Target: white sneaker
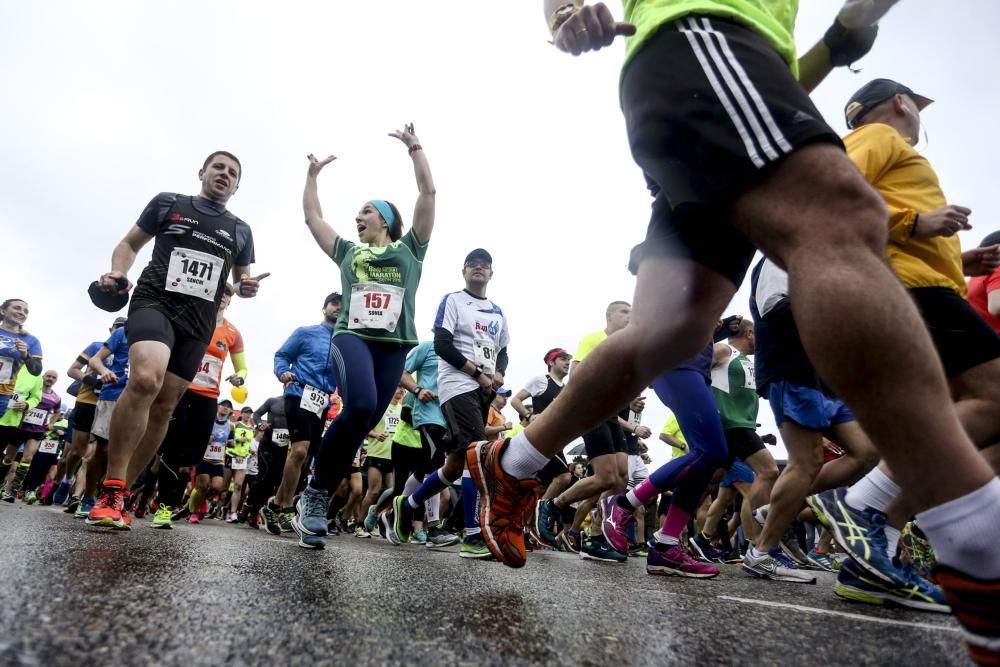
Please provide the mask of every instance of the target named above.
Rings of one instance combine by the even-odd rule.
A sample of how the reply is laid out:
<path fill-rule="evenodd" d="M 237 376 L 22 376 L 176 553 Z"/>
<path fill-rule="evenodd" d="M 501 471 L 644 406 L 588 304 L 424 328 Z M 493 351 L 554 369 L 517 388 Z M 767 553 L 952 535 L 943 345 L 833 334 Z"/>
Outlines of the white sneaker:
<path fill-rule="evenodd" d="M 747 573 L 758 578 L 795 583 L 810 584 L 816 584 L 815 576 L 800 569 L 779 549 L 772 549 L 770 553 L 763 553 L 755 556 L 752 549 L 747 551 L 743 559 L 741 569 Z"/>
<path fill-rule="evenodd" d="M 236 523 L 238 522 L 238 518 L 236 513 L 231 512 L 227 515 L 226 522 L 229 523 Z"/>

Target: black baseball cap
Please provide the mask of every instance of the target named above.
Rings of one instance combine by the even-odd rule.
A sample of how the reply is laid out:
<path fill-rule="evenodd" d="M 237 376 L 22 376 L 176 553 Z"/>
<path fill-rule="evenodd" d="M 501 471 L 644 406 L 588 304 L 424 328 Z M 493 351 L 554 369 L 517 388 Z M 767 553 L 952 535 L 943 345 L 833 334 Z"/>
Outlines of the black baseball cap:
<path fill-rule="evenodd" d="M 477 248 L 469 252 L 464 261 L 464 265 L 467 265 L 474 260 L 482 260 L 492 266 L 493 259 L 490 253 L 484 249 L 481 248 Z"/>
<path fill-rule="evenodd" d="M 223 406 L 223 405 L 232 408 L 233 406 L 232 402 L 228 399 L 224 399 L 220 401 L 218 405 Z"/>
<path fill-rule="evenodd" d="M 127 318 L 119 316 L 114 321 L 112 325 L 112 329 L 116 329 L 124 326 L 127 322 Z"/>
<path fill-rule="evenodd" d="M 849 100 L 844 111 L 846 124 L 849 129 L 854 129 L 862 119 L 871 109 L 896 95 L 903 94 L 911 96 L 920 111 L 933 102 L 932 99 L 917 94 L 908 87 L 889 79 L 874 79 L 856 92 Z"/>
<path fill-rule="evenodd" d="M 88 294 L 93 304 L 99 308 L 108 312 L 117 312 L 126 306 L 129 300 L 128 292 L 123 294 L 116 291 L 107 291 L 103 289 L 98 281 L 93 281 L 88 288 Z M 121 278 L 119 284 L 115 286 L 119 289 L 124 289 L 127 285 L 127 281 Z"/>
<path fill-rule="evenodd" d="M 342 302 L 342 297 L 341 293 L 337 292 L 332 292 L 324 299 L 323 308 L 330 303 L 338 303 Z"/>

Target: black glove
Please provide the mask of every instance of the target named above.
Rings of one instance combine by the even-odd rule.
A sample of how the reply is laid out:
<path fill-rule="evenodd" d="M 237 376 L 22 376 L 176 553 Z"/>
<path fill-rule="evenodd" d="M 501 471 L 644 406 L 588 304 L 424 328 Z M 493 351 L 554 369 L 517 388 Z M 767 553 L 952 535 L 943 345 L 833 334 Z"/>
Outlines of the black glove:
<path fill-rule="evenodd" d="M 846 28 L 840 23 L 839 18 L 835 20 L 824 36 L 823 41 L 829 50 L 831 65 L 835 67 L 848 66 L 865 56 L 871 50 L 878 32 L 878 25 L 850 30 Z"/>

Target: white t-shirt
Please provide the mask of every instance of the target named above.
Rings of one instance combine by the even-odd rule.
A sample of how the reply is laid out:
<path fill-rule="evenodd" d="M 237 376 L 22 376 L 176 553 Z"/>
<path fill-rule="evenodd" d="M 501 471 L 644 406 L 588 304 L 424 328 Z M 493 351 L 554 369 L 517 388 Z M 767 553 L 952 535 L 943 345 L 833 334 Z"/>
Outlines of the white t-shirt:
<path fill-rule="evenodd" d="M 788 298 L 789 290 L 787 273 L 770 260 L 765 259 L 758 277 L 755 296 L 758 310 L 761 316 L 766 315 L 773 308 L 784 299 Z"/>
<path fill-rule="evenodd" d="M 483 374 L 494 376 L 497 354 L 509 344 L 509 333 L 506 319 L 501 308 L 487 298 L 479 298 L 463 290 L 446 295 L 439 306 L 434 329 L 442 328 L 452 333 L 454 346 L 467 359 L 483 369 Z M 454 367 L 442 359 L 438 365 L 438 393 L 441 404 L 455 396 L 478 389 L 478 382 L 462 370 Z"/>
<path fill-rule="evenodd" d="M 549 375 L 541 375 L 535 377 L 528 381 L 524 387 L 524 390 L 528 391 L 531 397 L 537 397 L 543 394 L 548 388 Z M 551 378 L 554 383 L 560 387 L 564 386 L 564 382 L 561 382 L 554 378 Z"/>

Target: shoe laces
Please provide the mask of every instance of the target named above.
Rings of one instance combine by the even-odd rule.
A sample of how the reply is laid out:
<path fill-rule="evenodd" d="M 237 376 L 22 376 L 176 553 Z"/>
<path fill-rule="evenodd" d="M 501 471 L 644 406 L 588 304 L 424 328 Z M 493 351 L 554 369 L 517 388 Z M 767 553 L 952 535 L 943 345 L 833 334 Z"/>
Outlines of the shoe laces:
<path fill-rule="evenodd" d="M 888 540 L 884 530 L 886 523 L 886 515 L 880 511 L 870 510 L 868 512 L 870 522 L 870 526 L 868 532 L 868 538 L 873 549 L 878 553 L 887 553 Z"/>
<path fill-rule="evenodd" d="M 328 501 L 326 492 L 316 491 L 311 493 L 303 493 L 302 498 L 304 505 L 303 514 L 307 516 L 321 516 L 325 518 L 327 509 Z"/>
<path fill-rule="evenodd" d="M 914 587 L 924 594 L 933 595 L 937 594 L 937 587 L 920 574 L 918 570 L 909 563 L 902 563 L 894 559 L 894 563 L 905 582 L 910 586 Z"/>
<path fill-rule="evenodd" d="M 799 566 L 787 556 L 784 552 L 779 549 L 777 553 L 773 554 L 769 554 L 772 558 L 778 562 L 780 566 L 790 569 L 799 569 Z"/>

